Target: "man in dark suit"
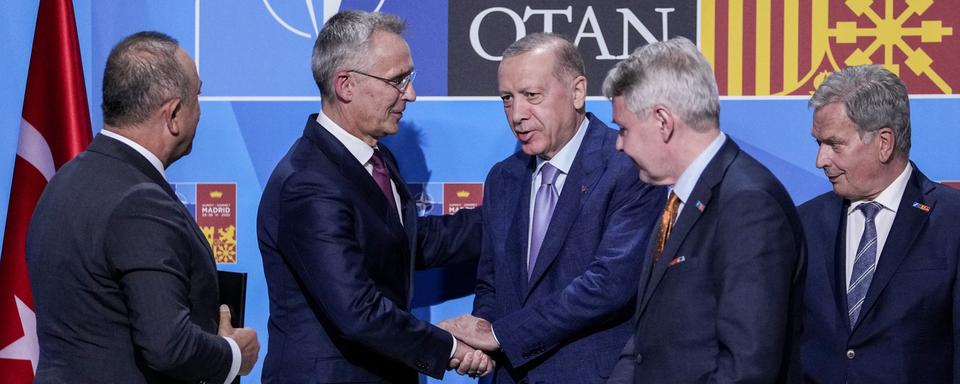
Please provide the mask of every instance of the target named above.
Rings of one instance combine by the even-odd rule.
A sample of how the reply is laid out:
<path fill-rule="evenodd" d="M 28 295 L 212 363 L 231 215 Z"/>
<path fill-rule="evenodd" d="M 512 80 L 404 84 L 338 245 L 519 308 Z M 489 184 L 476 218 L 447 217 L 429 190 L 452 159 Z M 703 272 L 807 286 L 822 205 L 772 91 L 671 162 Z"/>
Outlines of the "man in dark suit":
<path fill-rule="evenodd" d="M 960 333 L 960 287 L 959 282 L 960 240 L 956 235 L 960 227 L 960 192 L 931 181 L 909 160 L 911 134 L 908 90 L 897 76 L 878 65 L 849 67 L 831 75 L 820 85 L 808 104 L 815 109 L 812 132 L 819 146 L 816 162 L 831 182 L 834 190 L 815 198 L 799 207 L 810 255 L 804 297 L 804 331 L 801 339 L 802 363 L 806 381 L 813 383 L 952 383 L 960 381 Z"/>
<path fill-rule="evenodd" d="M 664 191 L 640 182 L 629 158 L 615 150 L 616 132 L 585 110 L 587 87 L 583 62 L 577 48 L 562 36 L 532 33 L 505 49 L 498 76 L 500 93 L 508 122 L 522 149 L 493 167 L 487 178 L 484 200 L 484 242 L 473 314 L 440 324 L 474 347 L 501 352 L 501 362 L 495 376 L 495 383 L 602 383 L 608 377 L 624 341 L 632 331 L 628 323 L 636 294 L 635 278 L 641 270 L 642 250 L 663 202 Z"/>
<path fill-rule="evenodd" d="M 230 328 L 229 311 L 218 305 L 218 288 L 214 257 L 203 234 L 164 178 L 164 169 L 189 152 L 200 114 L 198 96 L 201 85 L 194 63 L 170 36 L 154 32 L 140 32 L 125 39 L 112 50 L 105 65 L 103 89 L 103 129 L 86 150 L 62 168 L 50 181 L 38 202 L 27 236 L 26 252 L 37 312 L 40 355 L 36 383 L 155 383 L 188 382 L 228 383 L 238 374 L 248 374 L 256 360 L 259 347 L 254 330 Z"/>
<path fill-rule="evenodd" d="M 377 143 L 381 137 L 395 133 L 406 104 L 415 100 L 413 61 L 402 34 L 404 22 L 388 14 L 350 11 L 333 15 L 320 32 L 313 51 L 313 71 L 323 99 L 321 113 L 309 116 L 303 135 L 277 165 L 263 193 L 258 216 L 258 236 L 270 298 L 269 344 L 263 372 L 263 383 L 319 383 L 364 382 L 417 383 L 417 371 L 440 379 L 448 367 L 457 367 L 460 373 L 481 374 L 491 370 L 487 356 L 454 339 L 449 333 L 410 314 L 413 269 L 469 260 L 479 257 L 480 211 L 463 211 L 454 216 L 418 218 L 415 205 L 390 151 Z"/>
<path fill-rule="evenodd" d="M 800 379 L 798 346 L 803 248 L 802 231 L 794 205 L 782 185 L 766 168 L 740 149 L 735 142 L 719 130 L 719 98 L 711 66 L 692 42 L 682 37 L 641 47 L 609 73 L 604 85 L 604 94 L 612 99 L 614 120 L 621 128 L 617 146 L 635 161 L 643 181 L 672 187 L 668 201 L 646 253 L 645 269 L 640 278 L 635 334 L 625 347 L 609 383 L 772 383 L 795 382 Z"/>

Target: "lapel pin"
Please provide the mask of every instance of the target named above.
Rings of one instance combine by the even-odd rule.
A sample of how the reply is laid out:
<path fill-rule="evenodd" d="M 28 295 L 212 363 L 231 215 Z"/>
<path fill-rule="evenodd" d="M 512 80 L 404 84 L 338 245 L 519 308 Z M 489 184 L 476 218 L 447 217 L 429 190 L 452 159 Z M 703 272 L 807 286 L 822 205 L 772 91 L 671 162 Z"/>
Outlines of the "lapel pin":
<path fill-rule="evenodd" d="M 928 212 L 930 211 L 930 207 L 926 205 L 919 202 L 914 202 L 912 206 L 924 212 Z"/>
<path fill-rule="evenodd" d="M 685 262 L 685 256 L 680 256 L 671 260 L 667 267 L 671 267 L 681 263 Z"/>
<path fill-rule="evenodd" d="M 705 210 L 705 205 L 700 201 L 698 199 L 695 205 L 697 208 L 701 213 Z"/>

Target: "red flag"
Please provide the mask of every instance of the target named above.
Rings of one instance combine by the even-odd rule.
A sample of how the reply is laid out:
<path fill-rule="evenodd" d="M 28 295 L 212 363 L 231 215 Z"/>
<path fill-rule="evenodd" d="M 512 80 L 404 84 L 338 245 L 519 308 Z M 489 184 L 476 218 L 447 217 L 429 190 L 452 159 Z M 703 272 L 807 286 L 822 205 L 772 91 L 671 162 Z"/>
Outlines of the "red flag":
<path fill-rule="evenodd" d="M 39 348 L 37 343 L 35 307 L 28 279 L 24 246 L 29 221 L 42 191 L 56 170 L 84 149 L 91 140 L 91 129 L 72 0 L 40 0 L 32 52 L 27 80 L 19 140 L 0 259 L 0 383 L 31 383 L 36 369 Z"/>

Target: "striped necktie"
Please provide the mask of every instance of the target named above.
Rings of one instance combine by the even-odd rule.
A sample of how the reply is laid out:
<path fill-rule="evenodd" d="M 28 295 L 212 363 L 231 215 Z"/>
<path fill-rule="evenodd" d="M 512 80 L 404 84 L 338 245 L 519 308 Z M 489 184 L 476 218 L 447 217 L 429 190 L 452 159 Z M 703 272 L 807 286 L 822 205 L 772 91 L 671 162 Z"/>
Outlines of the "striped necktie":
<path fill-rule="evenodd" d="M 874 202 L 866 202 L 857 207 L 863 214 L 865 218 L 864 230 L 859 243 L 853 265 L 853 269 L 850 277 L 851 281 L 847 290 L 848 314 L 852 330 L 859 317 L 862 306 L 876 268 L 877 256 L 877 232 L 875 222 L 875 217 L 881 209 L 881 204 Z"/>

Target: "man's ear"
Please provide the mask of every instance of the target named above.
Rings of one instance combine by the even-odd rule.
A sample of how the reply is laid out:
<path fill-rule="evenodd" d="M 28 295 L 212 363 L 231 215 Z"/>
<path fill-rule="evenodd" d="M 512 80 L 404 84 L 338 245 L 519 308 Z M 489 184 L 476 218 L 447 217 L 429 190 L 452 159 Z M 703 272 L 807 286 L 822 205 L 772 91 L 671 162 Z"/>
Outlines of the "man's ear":
<path fill-rule="evenodd" d="M 888 163 L 893 157 L 895 152 L 896 142 L 896 136 L 892 129 L 884 126 L 877 131 L 875 140 L 879 140 L 879 154 L 878 152 L 879 160 L 883 163 Z"/>
<path fill-rule="evenodd" d="M 587 79 L 583 76 L 577 76 L 573 81 L 573 96 L 574 106 L 576 110 L 583 110 L 585 107 L 585 102 L 587 90 Z"/>
<path fill-rule="evenodd" d="M 182 111 L 182 101 L 179 97 L 175 97 L 168 100 L 161 104 L 160 114 L 165 126 L 170 132 L 174 136 L 178 135 L 180 131 L 180 127 L 178 123 L 177 118 Z"/>
<path fill-rule="evenodd" d="M 676 119 L 671 110 L 663 105 L 655 105 L 652 110 L 653 117 L 658 125 L 658 131 L 664 143 L 668 142 L 672 139 L 676 126 Z"/>
<path fill-rule="evenodd" d="M 334 78 L 334 90 L 336 97 L 342 101 L 347 102 L 353 101 L 354 88 L 356 84 L 353 79 L 347 71 L 342 71 Z"/>

